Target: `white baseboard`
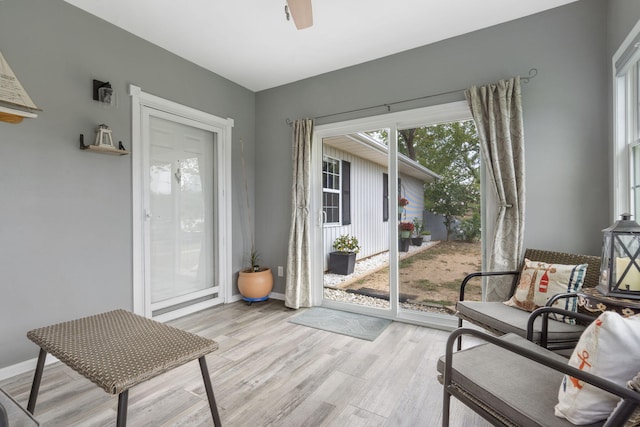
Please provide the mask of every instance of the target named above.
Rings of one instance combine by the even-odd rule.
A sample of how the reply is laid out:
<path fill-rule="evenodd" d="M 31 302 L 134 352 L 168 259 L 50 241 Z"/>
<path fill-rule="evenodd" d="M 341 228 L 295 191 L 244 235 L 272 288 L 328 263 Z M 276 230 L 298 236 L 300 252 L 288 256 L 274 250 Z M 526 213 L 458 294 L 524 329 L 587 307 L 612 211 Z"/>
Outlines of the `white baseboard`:
<path fill-rule="evenodd" d="M 38 358 L 35 358 L 9 366 L 0 369 L 0 380 L 4 380 L 26 372 L 30 372 L 34 373 L 37 365 Z M 58 362 L 58 359 L 50 354 L 47 354 L 47 357 L 45 361 L 45 366 Z"/>
<path fill-rule="evenodd" d="M 281 293 L 271 293 L 269 297 L 272 299 L 280 300 L 284 301 L 285 299 L 285 295 Z"/>

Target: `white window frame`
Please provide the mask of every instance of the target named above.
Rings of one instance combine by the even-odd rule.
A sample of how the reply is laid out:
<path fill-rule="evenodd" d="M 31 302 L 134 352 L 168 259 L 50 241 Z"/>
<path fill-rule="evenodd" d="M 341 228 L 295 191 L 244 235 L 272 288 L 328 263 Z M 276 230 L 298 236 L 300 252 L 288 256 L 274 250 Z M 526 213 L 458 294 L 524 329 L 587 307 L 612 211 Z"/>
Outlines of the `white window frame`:
<path fill-rule="evenodd" d="M 635 170 L 633 159 L 633 148 L 640 146 L 640 120 L 638 116 L 640 112 L 639 104 L 640 100 L 640 20 L 634 27 L 617 50 L 612 59 L 613 93 L 613 144 L 612 148 L 613 194 L 613 200 L 611 216 L 611 222 L 615 221 L 622 213 L 629 212 L 637 222 L 640 209 L 636 210 L 636 206 L 640 205 L 640 201 L 635 199 L 634 188 L 640 184 L 635 182 L 635 178 L 640 172 Z"/>
<path fill-rule="evenodd" d="M 397 141 L 397 129 L 405 129 L 446 122 L 473 119 L 466 100 L 450 103 L 352 120 L 315 126 L 312 143 L 313 158 L 318 159 L 322 154 L 322 139 L 345 134 L 383 129 L 388 129 L 390 141 Z M 333 308 L 419 324 L 440 329 L 450 330 L 457 326 L 457 321 L 453 316 L 436 313 L 419 313 L 399 309 L 397 290 L 393 285 L 390 290 L 390 310 L 344 303 L 335 301 L 323 300 L 323 273 L 324 261 L 322 208 L 318 197 L 312 197 L 310 211 L 319 213 L 311 216 L 311 232 L 312 260 L 311 265 L 312 305 L 322 305 Z M 311 169 L 311 188 L 321 188 L 321 172 L 317 161 L 313 161 Z M 484 188 L 487 181 L 481 167 L 481 204 L 485 207 L 491 204 L 492 196 Z M 398 182 L 398 169 L 396 161 L 390 161 L 388 172 L 389 182 Z M 390 263 L 390 274 L 397 283 L 399 279 L 398 263 Z M 389 200 L 397 200 L 399 193 L 397 185 L 389 185 Z M 390 210 L 389 235 L 396 235 L 397 223 L 392 220 L 394 213 Z M 398 151 L 396 143 L 389 143 L 389 159 L 396 159 Z M 398 259 L 398 245 L 390 244 L 389 255 L 391 259 Z M 493 235 L 493 224 L 483 223 L 483 236 Z M 483 252 L 483 263 L 485 257 Z"/>
<path fill-rule="evenodd" d="M 328 188 L 324 187 L 324 176 L 323 179 L 323 193 L 333 193 L 338 195 L 338 222 L 326 222 L 326 214 L 324 211 L 324 202 L 322 207 L 323 209 L 323 225 L 326 227 L 333 227 L 342 225 L 342 173 L 343 173 L 341 160 L 327 155 L 323 155 L 323 165 L 325 161 L 331 161 L 336 163 L 339 171 L 337 175 L 338 189 Z M 322 174 L 325 173 L 323 168 Z"/>

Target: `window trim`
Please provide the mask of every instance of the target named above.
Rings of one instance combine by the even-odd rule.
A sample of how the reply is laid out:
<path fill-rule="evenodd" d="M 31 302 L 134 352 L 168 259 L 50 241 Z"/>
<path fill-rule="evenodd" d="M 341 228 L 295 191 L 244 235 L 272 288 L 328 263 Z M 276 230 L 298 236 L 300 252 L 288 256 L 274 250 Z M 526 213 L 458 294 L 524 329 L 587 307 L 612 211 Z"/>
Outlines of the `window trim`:
<path fill-rule="evenodd" d="M 640 143 L 640 122 L 639 115 L 640 89 L 640 50 L 636 46 L 640 41 L 640 22 L 639 20 L 622 43 L 612 58 L 613 109 L 612 144 L 613 198 L 611 216 L 611 222 L 615 221 L 622 212 L 631 212 L 635 220 L 639 212 L 635 212 L 635 207 L 639 202 L 634 200 L 633 189 L 635 181 L 632 148 Z"/>

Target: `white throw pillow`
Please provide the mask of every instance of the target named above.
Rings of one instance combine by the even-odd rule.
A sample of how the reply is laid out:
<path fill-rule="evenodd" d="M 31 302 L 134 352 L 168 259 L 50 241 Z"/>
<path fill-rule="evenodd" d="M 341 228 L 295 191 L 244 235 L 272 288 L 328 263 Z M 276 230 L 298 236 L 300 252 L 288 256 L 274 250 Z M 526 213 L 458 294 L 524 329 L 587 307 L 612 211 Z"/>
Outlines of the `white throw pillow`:
<path fill-rule="evenodd" d="M 640 371 L 640 314 L 626 318 L 614 312 L 609 311 L 603 313 L 585 329 L 569 361 L 570 365 L 587 372 L 609 380 L 623 387 Z M 565 374 L 558 395 L 558 403 L 555 408 L 555 415 L 564 418 L 577 425 L 591 424 L 606 419 L 614 410 L 620 399 L 616 396 L 569 376 Z"/>
<path fill-rule="evenodd" d="M 582 288 L 586 274 L 588 264 L 573 265 L 551 264 L 525 259 L 518 285 L 511 299 L 503 303 L 507 305 L 528 311 L 532 311 L 545 305 L 548 299 L 559 293 L 576 292 Z M 577 297 L 563 298 L 555 302 L 552 306 L 571 311 L 577 311 Z M 551 316 L 557 320 L 574 325 L 576 320 L 572 317 L 559 316 Z"/>

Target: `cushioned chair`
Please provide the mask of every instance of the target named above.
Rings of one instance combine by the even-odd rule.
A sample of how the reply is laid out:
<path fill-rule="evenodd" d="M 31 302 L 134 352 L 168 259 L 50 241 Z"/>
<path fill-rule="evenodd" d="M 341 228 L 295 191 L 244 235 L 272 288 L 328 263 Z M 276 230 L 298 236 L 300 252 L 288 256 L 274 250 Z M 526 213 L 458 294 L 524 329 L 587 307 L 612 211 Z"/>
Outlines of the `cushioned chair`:
<path fill-rule="evenodd" d="M 612 426 L 635 425 L 634 423 L 624 424 L 634 415 L 634 411 L 640 404 L 640 393 L 568 365 L 566 358 L 513 334 L 496 337 L 477 330 L 462 328 L 453 332 L 448 339 L 445 355 L 438 360 L 437 368 L 444 388 L 443 405 L 443 426 L 449 426 L 450 399 L 452 395 L 496 426 L 574 426 L 567 419 L 556 417 L 554 411 L 558 398 L 558 390 L 565 374 L 582 381 L 620 397 L 622 401 L 608 419 L 588 426 Z M 461 351 L 453 351 L 454 342 L 464 334 L 472 335 L 487 342 Z"/>
<path fill-rule="evenodd" d="M 465 300 L 465 288 L 469 280 L 480 277 L 498 276 L 513 277 L 509 297 L 514 294 L 525 259 L 518 271 L 492 272 L 479 272 L 468 275 L 461 284 L 459 301 L 456 305 L 456 314 L 459 318 L 458 326 L 462 327 L 463 319 L 497 335 L 512 333 L 524 338 L 527 334 L 527 327 L 531 313 L 524 310 L 506 305 L 502 302 L 482 302 Z M 573 348 L 584 329 L 585 324 L 578 324 L 572 325 L 549 318 L 548 328 L 544 329 L 543 324 L 544 316 L 539 316 L 533 323 L 533 329 L 531 335 L 532 341 L 549 348 L 557 350 Z M 539 261 L 551 264 L 563 264 L 567 265 L 588 264 L 583 288 L 594 287 L 598 284 L 600 269 L 600 258 L 595 256 L 579 255 L 544 250 L 526 249 L 524 258 L 535 261 Z M 458 350 L 462 346 L 459 341 Z"/>

